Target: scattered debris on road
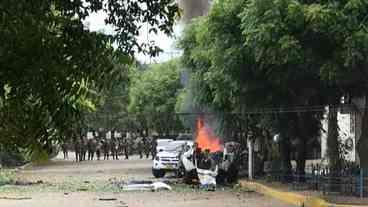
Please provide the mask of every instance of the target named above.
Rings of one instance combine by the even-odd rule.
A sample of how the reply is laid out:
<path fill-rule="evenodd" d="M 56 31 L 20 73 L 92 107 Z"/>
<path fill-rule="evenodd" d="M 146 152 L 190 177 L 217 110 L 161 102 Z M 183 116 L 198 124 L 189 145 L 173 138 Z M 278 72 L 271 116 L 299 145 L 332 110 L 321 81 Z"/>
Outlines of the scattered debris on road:
<path fill-rule="evenodd" d="M 163 190 L 167 190 L 171 191 L 172 189 L 169 185 L 162 182 L 144 181 L 130 181 L 132 182 L 128 182 L 125 186 L 124 184 L 122 188 L 124 191 L 154 191 Z"/>
<path fill-rule="evenodd" d="M 123 201 L 118 202 L 121 204 L 117 207 L 128 207 L 128 204 Z"/>
<path fill-rule="evenodd" d="M 88 188 L 78 188 L 77 191 L 88 191 Z"/>
<path fill-rule="evenodd" d="M 201 188 L 211 191 L 215 191 L 216 189 L 216 184 L 217 168 L 215 171 L 209 170 L 199 169 L 198 167 L 197 172 L 198 176 L 201 186 Z"/>
<path fill-rule="evenodd" d="M 30 197 L 0 197 L 0 200 L 29 200 L 33 198 Z"/>
<path fill-rule="evenodd" d="M 168 190 L 172 190 L 171 186 L 168 184 L 160 181 L 142 180 L 137 180 L 129 181 L 127 182 L 123 180 L 119 180 L 115 178 L 109 180 L 111 184 L 115 186 L 124 191 L 151 191 Z"/>
<path fill-rule="evenodd" d="M 116 198 L 100 198 L 97 200 L 104 201 L 115 201 L 118 199 Z"/>
<path fill-rule="evenodd" d="M 22 186 L 34 185 L 43 184 L 45 183 L 41 180 L 39 180 L 35 182 L 27 181 L 17 180 L 14 182 L 10 184 Z"/>

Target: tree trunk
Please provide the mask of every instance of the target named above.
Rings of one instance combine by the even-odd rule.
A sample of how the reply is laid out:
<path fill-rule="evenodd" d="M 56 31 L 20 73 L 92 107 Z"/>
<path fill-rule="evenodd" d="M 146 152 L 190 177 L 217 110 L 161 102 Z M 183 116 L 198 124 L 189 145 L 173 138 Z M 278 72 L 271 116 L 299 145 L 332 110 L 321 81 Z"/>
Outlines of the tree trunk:
<path fill-rule="evenodd" d="M 306 127 L 306 121 L 308 114 L 306 113 L 298 113 L 297 117 L 296 140 L 296 168 L 296 173 L 298 177 L 298 181 L 300 182 L 304 182 L 305 180 L 305 176 L 306 156 L 306 141 L 308 137 L 308 133 Z"/>
<path fill-rule="evenodd" d="M 261 171 L 257 172 L 262 175 L 265 173 L 264 170 L 265 162 L 267 161 L 268 155 L 268 147 L 267 140 L 268 138 L 266 134 L 262 133 L 261 134 L 259 137 L 260 141 L 259 144 L 261 149 L 260 150 L 260 164 L 259 162 L 260 167 L 258 169 Z"/>
<path fill-rule="evenodd" d="M 286 182 L 290 180 L 291 170 L 292 169 L 290 155 L 291 155 L 290 142 L 289 137 L 284 134 L 280 134 L 280 155 L 282 162 L 281 166 L 282 172 L 284 179 L 282 179 Z"/>
<path fill-rule="evenodd" d="M 281 169 L 283 177 L 283 181 L 287 182 L 290 180 L 291 176 L 290 176 L 292 171 L 291 158 L 291 146 L 290 137 L 289 116 L 285 114 L 278 116 L 278 120 L 279 138 L 278 144 L 279 148 L 279 153 L 281 161 Z"/>
<path fill-rule="evenodd" d="M 341 165 L 339 151 L 339 146 L 338 135 L 339 137 L 338 129 L 337 114 L 337 110 L 333 108 L 330 105 L 328 113 L 328 124 L 327 145 L 327 154 L 329 162 L 330 169 L 331 169 L 333 173 L 336 173 L 339 169 L 340 171 Z"/>
<path fill-rule="evenodd" d="M 361 131 L 361 135 L 358 141 L 357 146 L 357 151 L 359 156 L 360 164 L 361 168 L 366 169 L 368 169 L 368 93 L 366 94 L 365 95 L 365 105 L 363 114 L 362 119 Z"/>

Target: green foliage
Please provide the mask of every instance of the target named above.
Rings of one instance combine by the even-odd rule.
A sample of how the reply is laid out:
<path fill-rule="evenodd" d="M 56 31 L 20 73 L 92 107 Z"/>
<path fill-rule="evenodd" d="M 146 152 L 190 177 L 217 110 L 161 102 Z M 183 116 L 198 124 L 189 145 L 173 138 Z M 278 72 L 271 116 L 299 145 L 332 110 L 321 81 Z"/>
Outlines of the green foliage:
<path fill-rule="evenodd" d="M 168 62 L 158 64 L 150 65 L 148 69 L 143 71 L 135 70 L 132 76 L 132 81 L 129 90 L 130 103 L 129 101 L 128 111 L 136 116 L 136 120 L 141 129 L 152 129 L 159 133 L 168 132 L 178 127 L 179 123 L 175 115 L 174 117 L 176 101 L 182 87 L 180 81 L 180 70 L 177 60 L 172 60 Z"/>
<path fill-rule="evenodd" d="M 9 170 L 4 170 L 0 169 L 0 186 L 12 183 L 13 182 L 15 177 L 15 173 L 13 171 Z"/>
<path fill-rule="evenodd" d="M 126 130 L 128 125 L 130 121 L 127 111 L 127 107 L 129 99 L 128 94 L 129 90 L 130 72 L 132 66 L 128 67 L 123 67 L 122 69 L 124 72 L 118 78 L 110 80 L 109 86 L 107 87 L 99 93 L 95 93 L 94 95 L 98 100 L 95 110 L 88 112 L 84 114 L 84 123 L 89 130 L 96 130 L 101 128 L 107 130 Z"/>
<path fill-rule="evenodd" d="M 178 9 L 176 5 L 172 0 L 157 1 L 144 0 L 139 3 L 135 1 L 69 0 L 54 0 L 50 1 L 36 0 L 32 1 L 24 0 L 16 1 L 6 0 L 0 2 L 0 34 L 2 43 L 0 47 L 0 131 L 1 143 L 9 146 L 16 145 L 22 148 L 26 148 L 33 152 L 49 152 L 52 145 L 58 140 L 74 136 L 80 133 L 83 126 L 81 115 L 85 112 L 94 110 L 99 99 L 97 94 L 108 88 L 109 84 L 126 72 L 124 69 L 131 63 L 135 52 L 140 51 L 156 55 L 159 50 L 154 44 L 139 44 L 137 38 L 141 24 L 148 24 L 153 32 L 161 31 L 170 34 Z M 115 34 L 109 35 L 89 31 L 83 23 L 89 14 L 104 10 L 107 14 L 106 22 L 114 27 Z M 117 45 L 118 49 L 114 49 L 111 45 Z"/>

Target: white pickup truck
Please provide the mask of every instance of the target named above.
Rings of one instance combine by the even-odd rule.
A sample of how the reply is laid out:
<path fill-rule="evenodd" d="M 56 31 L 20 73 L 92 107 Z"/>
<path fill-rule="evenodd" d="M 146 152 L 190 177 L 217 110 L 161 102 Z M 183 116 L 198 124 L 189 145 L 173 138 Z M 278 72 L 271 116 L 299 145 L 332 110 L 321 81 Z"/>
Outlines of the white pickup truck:
<path fill-rule="evenodd" d="M 198 160 L 194 156 L 194 150 L 193 146 L 187 148 L 187 150 L 182 153 L 181 160 L 183 167 L 184 172 L 183 173 L 185 181 L 190 181 L 194 178 L 198 176 L 202 184 L 201 176 L 204 177 L 214 177 L 217 179 L 214 183 L 218 182 L 222 183 L 225 182 L 234 183 L 237 179 L 240 166 L 244 154 L 241 150 L 240 144 L 236 142 L 228 142 L 224 144 L 224 148 L 223 152 L 215 153 L 210 154 L 216 166 L 211 170 L 206 170 L 198 168 L 197 164 Z M 206 182 L 209 180 L 207 178 Z"/>
<path fill-rule="evenodd" d="M 180 154 L 183 150 L 183 147 L 187 145 L 188 142 L 194 143 L 191 141 L 186 141 L 182 140 L 180 141 L 175 141 L 165 142 L 165 144 L 161 144 L 161 146 L 157 148 L 158 150 L 156 156 L 153 161 L 152 172 L 154 176 L 154 177 L 159 178 L 164 177 L 167 172 L 173 172 L 177 173 L 179 169 Z"/>

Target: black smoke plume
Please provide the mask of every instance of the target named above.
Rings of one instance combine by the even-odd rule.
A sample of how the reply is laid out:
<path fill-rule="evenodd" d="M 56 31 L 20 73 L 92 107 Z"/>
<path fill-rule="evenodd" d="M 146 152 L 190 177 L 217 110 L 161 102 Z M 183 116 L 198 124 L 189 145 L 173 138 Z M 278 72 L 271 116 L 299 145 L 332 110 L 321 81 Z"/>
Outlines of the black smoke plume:
<path fill-rule="evenodd" d="M 186 22 L 187 22 L 194 18 L 205 15 L 207 14 L 209 9 L 211 0 L 179 0 L 179 5 L 180 7 L 183 11 L 183 21 Z"/>

